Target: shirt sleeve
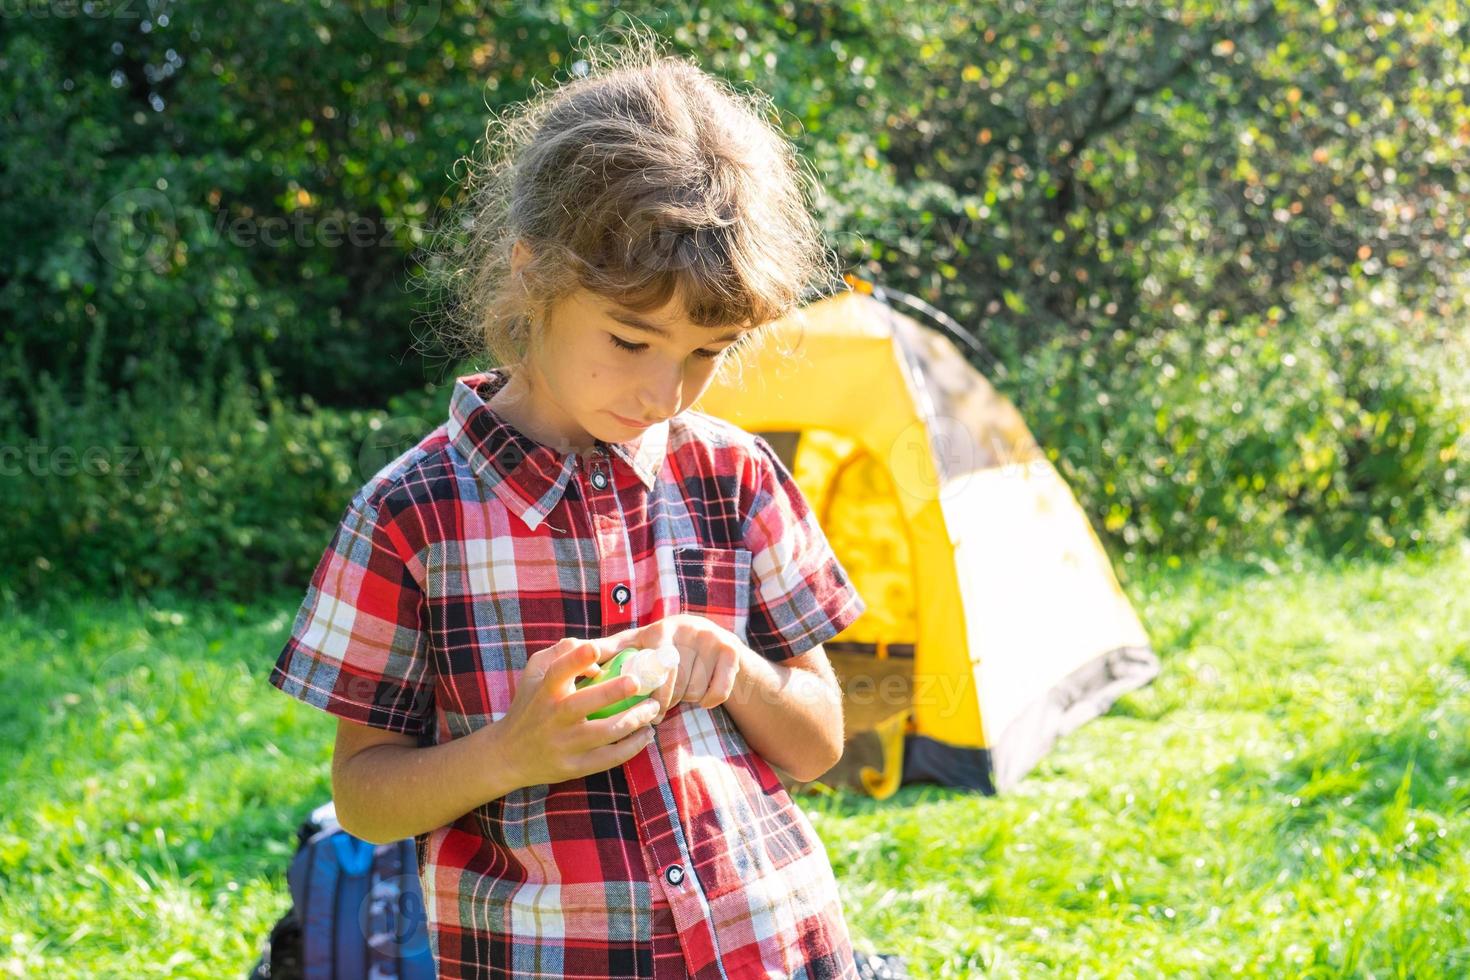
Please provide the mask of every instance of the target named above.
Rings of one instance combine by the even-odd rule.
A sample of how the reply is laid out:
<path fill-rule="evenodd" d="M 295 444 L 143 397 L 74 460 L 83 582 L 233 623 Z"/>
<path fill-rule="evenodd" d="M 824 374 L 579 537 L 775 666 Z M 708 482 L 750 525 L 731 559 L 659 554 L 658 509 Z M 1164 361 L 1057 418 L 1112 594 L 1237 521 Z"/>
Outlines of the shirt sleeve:
<path fill-rule="evenodd" d="M 400 552 L 401 538 L 375 507 L 355 501 L 348 506 L 314 572 L 289 637 L 270 674 L 269 682 L 288 695 L 342 718 L 373 727 L 416 736 L 424 735 L 432 718 L 433 676 L 423 593 Z"/>
<path fill-rule="evenodd" d="M 866 604 L 848 578 L 807 501 L 784 463 L 765 439 L 755 435 L 756 488 L 743 531 L 744 546 L 751 552 L 752 589 L 746 639 L 750 647 L 776 663 L 802 654 L 840 633 L 866 610 Z"/>

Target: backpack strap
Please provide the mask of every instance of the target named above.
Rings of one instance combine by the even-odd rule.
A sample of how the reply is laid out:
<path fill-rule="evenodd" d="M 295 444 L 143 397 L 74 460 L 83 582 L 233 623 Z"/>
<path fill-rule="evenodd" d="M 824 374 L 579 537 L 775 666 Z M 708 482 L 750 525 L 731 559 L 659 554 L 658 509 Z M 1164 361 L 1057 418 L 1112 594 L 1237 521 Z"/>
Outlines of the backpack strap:
<path fill-rule="evenodd" d="M 332 849 L 342 872 L 337 883 L 334 945 L 335 949 L 335 976 L 329 979 L 366 976 L 368 964 L 367 936 L 365 918 L 375 846 L 342 830 L 331 838 Z"/>
<path fill-rule="evenodd" d="M 339 977 L 365 976 L 366 968 L 366 943 L 359 917 L 367 896 L 369 871 L 373 856 L 373 846 L 354 837 L 337 826 L 328 826 L 312 837 L 293 862 L 293 871 L 297 871 L 293 894 L 302 926 L 304 980 L 335 980 Z"/>

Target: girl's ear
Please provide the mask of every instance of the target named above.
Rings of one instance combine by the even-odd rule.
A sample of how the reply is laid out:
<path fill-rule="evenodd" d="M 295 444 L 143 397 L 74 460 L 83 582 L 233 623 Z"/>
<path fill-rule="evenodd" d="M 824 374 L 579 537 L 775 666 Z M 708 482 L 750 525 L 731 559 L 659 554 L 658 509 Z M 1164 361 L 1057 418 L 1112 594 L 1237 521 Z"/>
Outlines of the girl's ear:
<path fill-rule="evenodd" d="M 513 244 L 511 254 L 511 270 L 514 277 L 519 278 L 526 262 L 530 260 L 531 254 L 529 248 L 518 238 Z"/>

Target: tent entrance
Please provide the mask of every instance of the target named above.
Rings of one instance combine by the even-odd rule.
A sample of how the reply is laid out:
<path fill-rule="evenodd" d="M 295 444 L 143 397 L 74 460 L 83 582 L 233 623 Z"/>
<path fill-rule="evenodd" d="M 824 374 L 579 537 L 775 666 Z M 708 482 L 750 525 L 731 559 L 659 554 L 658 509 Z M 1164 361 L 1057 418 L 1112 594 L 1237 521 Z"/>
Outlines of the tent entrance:
<path fill-rule="evenodd" d="M 840 762 L 820 778 L 821 784 L 858 789 L 881 799 L 892 794 L 900 784 L 905 736 L 912 728 L 917 624 L 912 553 L 907 530 L 887 468 L 854 438 L 826 429 L 812 428 L 760 432 L 787 466 L 811 506 L 850 579 L 868 603 L 868 611 L 848 629 L 823 645 L 843 690 L 846 749 Z M 788 781 L 788 788 L 804 785 Z"/>

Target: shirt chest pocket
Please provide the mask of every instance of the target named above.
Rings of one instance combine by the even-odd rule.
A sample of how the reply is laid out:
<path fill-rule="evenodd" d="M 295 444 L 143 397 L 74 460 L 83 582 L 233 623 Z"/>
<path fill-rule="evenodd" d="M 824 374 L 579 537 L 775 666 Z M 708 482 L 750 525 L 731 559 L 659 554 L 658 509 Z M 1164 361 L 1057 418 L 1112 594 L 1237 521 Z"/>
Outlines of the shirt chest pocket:
<path fill-rule="evenodd" d="M 674 551 L 674 568 L 679 594 L 679 611 L 704 617 L 729 630 L 745 643 L 751 588 L 751 551 L 741 548 L 696 548 Z"/>

